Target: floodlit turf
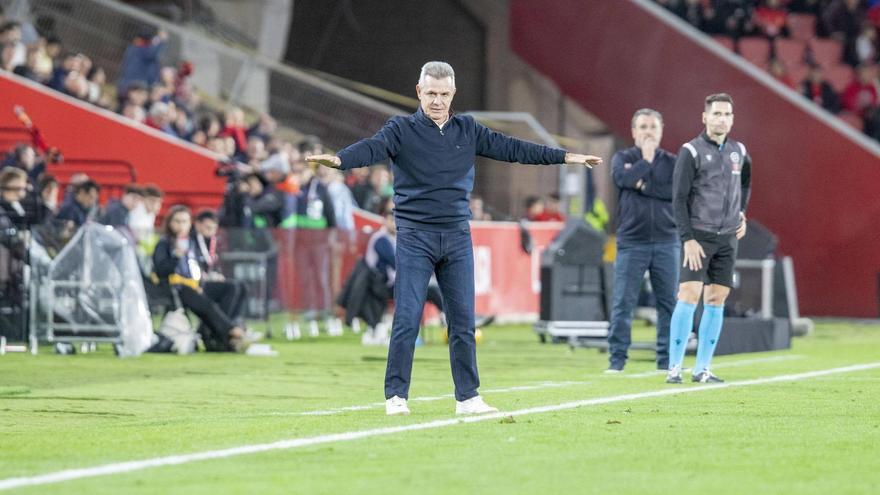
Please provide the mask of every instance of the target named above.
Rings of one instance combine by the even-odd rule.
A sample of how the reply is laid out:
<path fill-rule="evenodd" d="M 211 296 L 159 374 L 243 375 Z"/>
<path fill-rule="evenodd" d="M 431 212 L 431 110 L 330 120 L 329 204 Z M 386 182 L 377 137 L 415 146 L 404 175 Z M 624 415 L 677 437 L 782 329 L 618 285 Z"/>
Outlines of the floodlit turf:
<path fill-rule="evenodd" d="M 416 431 L 155 468 L 18 489 L 8 493 L 64 494 L 387 493 L 555 493 L 880 494 L 880 368 L 787 382 L 763 384 L 635 400 Z M 8 355 L 0 357 L 0 480 L 141 459 L 453 418 L 454 399 L 411 401 L 412 416 L 387 418 L 381 406 L 326 415 L 304 415 L 300 413 L 381 404 L 385 349 L 361 347 L 353 335 L 340 338 L 322 337 L 294 342 L 270 341 L 281 354 L 276 358 L 201 354 L 192 356 L 152 355 L 120 361 L 107 349 L 87 355 L 56 356 L 46 350 L 38 356 Z M 668 389 L 661 375 L 645 373 L 654 368 L 649 352 L 634 352 L 625 374 L 603 375 L 607 356 L 596 351 L 541 344 L 526 326 L 489 327 L 478 352 L 484 395 L 488 402 L 508 411 L 586 399 Z M 813 336 L 795 340 L 791 351 L 719 357 L 714 371 L 724 379 L 737 381 L 880 362 L 880 326 L 820 324 Z M 411 397 L 438 397 L 451 393 L 447 348 L 435 341 L 417 349 Z M 688 382 L 682 388 L 706 387 Z"/>

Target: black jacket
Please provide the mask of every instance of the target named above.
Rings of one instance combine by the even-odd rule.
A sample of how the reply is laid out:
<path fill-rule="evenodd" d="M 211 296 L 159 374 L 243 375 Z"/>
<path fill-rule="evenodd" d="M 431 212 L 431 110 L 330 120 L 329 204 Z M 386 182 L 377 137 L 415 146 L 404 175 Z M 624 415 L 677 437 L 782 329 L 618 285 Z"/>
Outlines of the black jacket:
<path fill-rule="evenodd" d="M 636 146 L 616 152 L 612 158 L 612 173 L 615 184 L 619 189 L 617 241 L 622 242 L 652 243 L 657 242 L 676 242 L 678 238 L 672 207 L 672 181 L 676 156 L 662 149 L 658 149 L 652 162 L 648 162 L 642 158 L 641 150 Z M 635 186 L 641 181 L 640 187 Z"/>
<path fill-rule="evenodd" d="M 734 234 L 741 222 L 741 213 L 745 212 L 749 200 L 751 175 L 751 160 L 744 145 L 729 138 L 720 146 L 711 140 L 705 132 L 698 137 L 683 145 L 676 162 L 673 183 L 673 206 L 676 223 L 682 241 L 693 239 L 695 230 L 721 235 Z"/>

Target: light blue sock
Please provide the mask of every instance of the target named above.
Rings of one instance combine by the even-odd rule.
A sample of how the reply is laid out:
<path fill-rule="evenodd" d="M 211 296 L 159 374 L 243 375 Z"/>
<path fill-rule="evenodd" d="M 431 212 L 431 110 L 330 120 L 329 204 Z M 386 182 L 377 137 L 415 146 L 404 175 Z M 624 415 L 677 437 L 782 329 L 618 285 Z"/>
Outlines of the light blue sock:
<path fill-rule="evenodd" d="M 669 369 L 676 367 L 680 369 L 683 361 L 687 345 L 688 339 L 693 327 L 693 317 L 696 309 L 696 305 L 688 303 L 682 301 L 678 301 L 673 312 L 670 323 L 669 356 Z"/>
<path fill-rule="evenodd" d="M 707 369 L 711 362 L 721 331 L 723 323 L 723 306 L 704 305 L 704 309 L 699 328 L 696 364 L 693 370 L 693 374 L 697 374 Z"/>

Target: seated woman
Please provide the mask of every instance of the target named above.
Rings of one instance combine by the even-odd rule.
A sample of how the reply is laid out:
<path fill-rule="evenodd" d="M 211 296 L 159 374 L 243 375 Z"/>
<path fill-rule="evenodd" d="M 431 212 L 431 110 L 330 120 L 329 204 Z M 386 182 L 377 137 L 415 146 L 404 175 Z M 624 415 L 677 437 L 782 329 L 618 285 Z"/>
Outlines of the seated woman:
<path fill-rule="evenodd" d="M 244 329 L 236 325 L 223 310 L 206 296 L 201 284 L 202 280 L 201 270 L 196 257 L 195 248 L 190 238 L 191 220 L 190 210 L 184 206 L 177 205 L 170 208 L 164 222 L 162 236 L 156 246 L 153 256 L 154 271 L 161 283 L 168 283 L 177 292 L 182 306 L 196 314 L 202 320 L 198 330 L 207 351 L 220 352 L 243 352 L 249 343 Z"/>

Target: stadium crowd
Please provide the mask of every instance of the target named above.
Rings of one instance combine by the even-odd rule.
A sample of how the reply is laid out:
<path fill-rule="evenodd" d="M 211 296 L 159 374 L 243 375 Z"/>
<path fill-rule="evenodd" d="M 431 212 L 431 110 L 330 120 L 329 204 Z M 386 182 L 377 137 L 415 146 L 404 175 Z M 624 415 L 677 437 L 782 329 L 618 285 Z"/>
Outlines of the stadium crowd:
<path fill-rule="evenodd" d="M 655 0 L 661 5 L 695 27 L 713 36 L 716 40 L 772 74 L 776 79 L 875 139 L 880 141 L 880 103 L 878 99 L 880 48 L 878 33 L 880 26 L 880 1 L 874 0 Z"/>
<path fill-rule="evenodd" d="M 40 32 L 28 23 L 4 18 L 0 11 L 0 70 L 11 72 L 62 93 L 119 114 L 139 124 L 213 151 L 218 157 L 217 174 L 228 178 L 223 202 L 218 210 L 193 212 L 177 205 L 163 205 L 164 193 L 156 184 L 130 184 L 101 196 L 102 184 L 81 172 L 62 182 L 51 174 L 51 164 L 64 162 L 63 153 L 48 142 L 23 108 L 13 109 L 21 125 L 30 135 L 30 142 L 20 142 L 0 157 L 0 184 L 5 192 L 0 203 L 0 223 L 33 233 L 32 239 L 46 246 L 48 253 L 57 254 L 80 226 L 90 221 L 112 226 L 128 235 L 136 246 L 147 289 L 175 278 L 194 279 L 188 264 L 170 262 L 191 255 L 200 262 L 200 272 L 214 275 L 178 291 L 178 304 L 197 314 L 204 323 L 198 332 L 210 350 L 239 350 L 246 341 L 243 323 L 243 287 L 232 281 L 217 281 L 216 229 L 293 229 L 325 232 L 331 245 L 338 235 L 355 239 L 354 209 L 358 208 L 386 217 L 394 179 L 386 163 L 343 172 L 323 167 L 309 167 L 303 157 L 324 152 L 321 140 L 315 136 L 304 136 L 297 140 L 281 139 L 276 121 L 269 114 L 251 115 L 235 106 L 219 111 L 204 103 L 189 79 L 196 67 L 185 61 L 163 66 L 163 54 L 169 37 L 161 30 L 144 29 L 135 36 L 122 57 L 117 81 L 107 81 L 107 72 L 84 53 L 66 50 L 61 40 L 52 33 Z M 296 266 L 304 270 L 317 270 L 313 279 L 325 296 L 312 303 L 316 309 L 330 306 L 329 298 L 342 290 L 337 264 L 326 266 L 327 252 L 308 253 L 304 247 L 296 256 L 310 259 Z M 558 196 L 528 199 L 528 221 L 562 221 Z M 470 198 L 474 220 L 509 219 L 509 215 L 488 211 L 479 195 Z M 197 242 L 205 223 L 213 225 L 208 241 Z M 178 246 L 175 239 L 184 237 L 190 240 Z M 110 198 L 101 205 L 100 197 Z"/>

